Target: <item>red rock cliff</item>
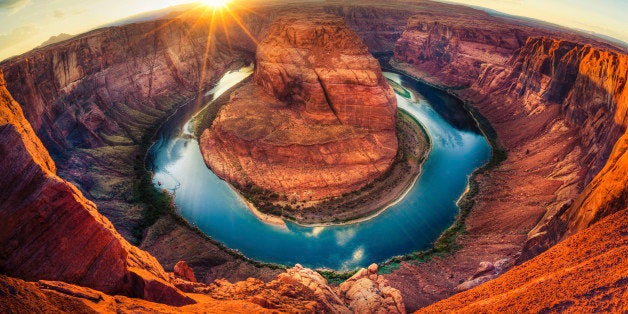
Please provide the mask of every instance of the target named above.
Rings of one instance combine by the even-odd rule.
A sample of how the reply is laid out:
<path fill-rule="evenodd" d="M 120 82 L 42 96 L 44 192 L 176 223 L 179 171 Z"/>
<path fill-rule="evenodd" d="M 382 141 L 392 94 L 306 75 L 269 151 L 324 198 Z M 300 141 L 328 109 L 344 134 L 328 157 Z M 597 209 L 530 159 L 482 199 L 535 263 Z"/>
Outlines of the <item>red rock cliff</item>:
<path fill-rule="evenodd" d="M 537 112 L 549 106 L 558 106 L 557 119 L 563 120 L 566 127 L 577 131 L 574 152 L 580 156 L 576 162 L 581 168 L 577 176 L 578 194 L 571 194 L 569 200 L 559 208 L 550 208 L 541 221 L 529 234 L 529 240 L 523 252 L 526 257 L 546 249 L 561 239 L 587 227 L 592 223 L 620 208 L 626 199 L 623 185 L 619 188 L 617 180 L 617 172 L 624 168 L 623 153 L 625 149 L 624 136 L 620 137 L 627 127 L 626 112 L 628 105 L 628 90 L 625 83 L 628 78 L 628 56 L 618 52 L 570 42 L 543 38 L 530 38 L 511 60 L 513 71 L 511 75 L 516 81 L 511 86 L 511 97 Z M 595 182 L 591 182 L 592 178 L 597 175 Z M 612 149 L 614 153 L 608 158 Z M 573 198 L 577 201 L 571 205 Z"/>
<path fill-rule="evenodd" d="M 0 172 L 4 173 L 0 183 L 0 188 L 3 192 L 0 198 L 0 218 L 2 225 L 0 232 L 0 267 L 3 273 L 30 280 L 44 279 L 65 281 L 93 288 L 107 293 L 128 295 L 175 305 L 182 305 L 194 302 L 168 283 L 166 274 L 155 258 L 132 246 L 117 233 L 109 221 L 97 212 L 95 205 L 89 201 L 72 185 L 56 176 L 55 165 L 23 114 L 21 109 L 6 90 L 4 80 L 0 75 L 0 159 Z"/>
<path fill-rule="evenodd" d="M 258 47 L 255 82 L 235 91 L 229 104 L 222 108 L 210 129 L 203 132 L 200 143 L 206 163 L 221 177 L 241 185 L 251 184 L 302 200 L 317 200 L 339 195 L 362 187 L 381 175 L 390 167 L 397 151 L 396 125 L 396 101 L 392 89 L 388 86 L 376 61 L 356 34 L 338 17 L 321 14 L 317 15 L 290 15 L 279 19 L 271 26 L 265 39 Z"/>
<path fill-rule="evenodd" d="M 564 224 L 580 224 L 565 221 L 566 215 L 559 221 L 549 222 L 564 212 L 605 164 L 614 145 L 626 128 L 626 55 L 604 44 L 596 43 L 588 39 L 578 38 L 580 42 L 592 42 L 587 44 L 544 37 L 527 37 L 531 34 L 545 33 L 555 38 L 572 37 L 558 32 L 508 24 L 496 18 L 477 16 L 477 23 L 468 26 L 469 16 L 430 17 L 419 15 L 409 20 L 406 30 L 396 46 L 395 59 L 416 74 L 441 85 L 458 87 L 457 95 L 473 101 L 494 126 L 507 151 L 515 154 L 507 162 L 520 164 L 526 173 L 516 176 L 525 178 L 549 165 L 542 180 L 550 179 L 545 183 L 537 182 L 537 188 L 513 186 L 510 195 L 543 194 L 541 186 L 550 186 L 560 182 L 559 187 L 545 190 L 548 202 L 544 207 L 530 210 L 529 222 L 540 213 L 545 217 L 530 232 L 524 256 L 530 257 L 546 249 L 562 238 L 567 231 Z M 553 152 L 546 147 L 553 141 L 562 143 L 560 148 Z M 525 126 L 515 130 L 508 130 L 515 125 Z M 510 190 L 502 184 L 497 184 L 501 189 Z"/>
<path fill-rule="evenodd" d="M 466 222 L 467 236 L 461 236 L 457 241 L 463 248 L 447 260 L 436 260 L 420 267 L 409 267 L 388 279 L 405 295 L 415 295 L 416 304 L 428 304 L 431 293 L 440 298 L 453 293 L 454 288 L 472 276 L 480 263 L 488 261 L 511 260 L 524 261 L 542 252 L 561 240 L 622 207 L 625 202 L 625 179 L 621 179 L 623 170 L 624 139 L 619 139 L 625 131 L 626 91 L 626 53 L 609 45 L 558 30 L 538 29 L 524 23 L 516 24 L 493 17 L 455 15 L 456 9 L 443 17 L 420 14 L 411 20 L 396 47 L 394 65 L 431 83 L 442 86 L 472 104 L 492 125 L 508 158 L 493 169 L 477 177 L 479 192 L 475 199 L 475 204 Z M 438 279 L 433 275 L 451 267 L 462 270 L 460 278 Z M 413 273 L 420 283 L 409 283 L 401 274 Z M 426 293 L 425 286 L 437 287 Z M 406 304 L 408 308 L 422 306 Z"/>
<path fill-rule="evenodd" d="M 136 23 L 92 31 L 62 43 L 54 44 L 2 62 L 0 66 L 7 77 L 7 87 L 21 105 L 25 115 L 56 162 L 58 175 L 78 187 L 86 197 L 97 204 L 99 212 L 107 217 L 125 238 L 137 244 L 145 234 L 141 247 L 157 257 L 166 268 L 172 268 L 179 259 L 186 259 L 199 274 L 199 281 L 225 277 L 232 281 L 254 276 L 268 280 L 276 275 L 276 270 L 260 269 L 230 255 L 194 232 L 167 219 L 160 220 L 155 232 L 135 233 L 145 205 L 134 202 L 133 182 L 141 138 L 175 107 L 196 96 L 208 36 L 209 20 L 206 9 L 202 9 L 169 16 L 159 20 Z M 349 4 L 340 2 L 324 4 L 273 5 L 264 3 L 252 10 L 232 8 L 250 34 L 259 40 L 274 19 L 289 12 L 329 12 L 346 18 L 373 51 L 390 50 L 401 33 L 406 19 L 412 12 L 408 6 L 398 7 L 371 3 Z M 255 43 L 232 17 L 223 20 L 230 36 L 225 39 L 223 27 L 218 27 L 210 49 L 211 57 L 204 75 L 206 84 L 222 74 L 232 61 L 245 58 L 255 52 Z M 163 239 L 172 239 L 190 245 L 173 248 Z"/>
<path fill-rule="evenodd" d="M 200 26 L 192 27 L 191 21 L 177 20 L 172 22 L 156 21 L 101 29 L 79 36 L 74 39 L 3 62 L 2 67 L 7 80 L 7 87 L 18 102 L 23 104 L 26 117 L 53 154 L 66 154 L 69 148 L 92 148 L 114 143 L 113 136 L 124 136 L 137 141 L 143 136 L 140 127 L 154 122 L 162 112 L 171 109 L 173 104 L 195 96 L 202 74 L 209 81 L 217 71 L 222 71 L 225 55 L 218 49 L 212 52 L 212 60 L 204 73 L 200 73 L 207 36 L 207 28 Z"/>

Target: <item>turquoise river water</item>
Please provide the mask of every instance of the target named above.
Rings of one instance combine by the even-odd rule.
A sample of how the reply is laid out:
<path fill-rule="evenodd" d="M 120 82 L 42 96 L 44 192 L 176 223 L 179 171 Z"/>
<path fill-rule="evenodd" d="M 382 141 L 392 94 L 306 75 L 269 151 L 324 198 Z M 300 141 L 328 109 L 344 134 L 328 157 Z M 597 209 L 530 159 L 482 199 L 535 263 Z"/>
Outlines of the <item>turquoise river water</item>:
<path fill-rule="evenodd" d="M 180 215 L 212 238 L 256 260 L 291 265 L 298 263 L 308 267 L 322 267 L 340 270 L 345 270 L 387 260 L 391 257 L 429 248 L 441 233 L 452 224 L 458 211 L 456 203 L 465 190 L 471 173 L 490 159 L 491 149 L 486 139 L 479 131 L 474 120 L 463 108 L 459 100 L 403 75 L 385 72 L 386 78 L 396 87 L 398 107 L 408 112 L 424 125 L 432 141 L 432 149 L 424 165 L 419 179 L 403 199 L 379 215 L 367 221 L 346 225 L 322 227 L 304 227 L 288 222 L 285 227 L 267 224 L 257 219 L 229 184 L 217 177 L 204 163 L 197 141 L 191 136 L 190 123 L 194 113 L 182 108 L 161 127 L 158 139 L 149 152 L 148 164 L 154 172 L 154 185 L 172 191 Z M 210 92 L 216 98 L 252 73 L 251 67 L 227 73 Z"/>

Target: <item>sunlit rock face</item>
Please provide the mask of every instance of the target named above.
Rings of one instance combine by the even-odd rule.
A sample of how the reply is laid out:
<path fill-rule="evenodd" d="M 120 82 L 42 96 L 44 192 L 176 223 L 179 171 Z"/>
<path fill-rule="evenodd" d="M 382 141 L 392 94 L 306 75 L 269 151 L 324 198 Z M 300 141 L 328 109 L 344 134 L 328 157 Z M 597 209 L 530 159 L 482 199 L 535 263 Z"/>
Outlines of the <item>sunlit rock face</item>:
<path fill-rule="evenodd" d="M 378 63 L 358 36 L 338 17 L 325 14 L 303 15 L 294 14 L 279 18 L 272 24 L 257 51 L 254 81 L 233 93 L 230 102 L 222 108 L 210 129 L 205 130 L 201 138 L 201 146 L 206 163 L 223 179 L 241 185 L 253 185 L 301 200 L 314 200 L 337 196 L 360 188 L 383 174 L 391 165 L 397 152 L 396 121 L 396 101 L 393 92 L 384 79 Z"/>
<path fill-rule="evenodd" d="M 128 243 L 114 228 L 110 221 L 99 213 L 94 203 L 86 199 L 76 187 L 57 176 L 55 165 L 20 108 L 5 88 L 5 83 L 0 71 L 0 161 L 0 171 L 4 174 L 0 180 L 0 219 L 2 226 L 0 233 L 0 268 L 4 274 L 31 280 L 59 280 L 88 287 L 112 294 L 123 294 L 157 302 L 175 305 L 195 303 L 169 283 L 168 277 L 162 267 L 154 257 Z"/>

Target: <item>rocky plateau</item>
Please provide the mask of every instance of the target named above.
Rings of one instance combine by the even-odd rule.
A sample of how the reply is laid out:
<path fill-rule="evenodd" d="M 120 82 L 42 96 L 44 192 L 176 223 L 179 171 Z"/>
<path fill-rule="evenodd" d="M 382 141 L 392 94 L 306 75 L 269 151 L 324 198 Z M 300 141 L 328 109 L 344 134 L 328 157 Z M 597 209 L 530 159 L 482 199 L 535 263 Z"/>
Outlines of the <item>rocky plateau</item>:
<path fill-rule="evenodd" d="M 381 176 L 391 167 L 397 152 L 396 119 L 396 101 L 393 91 L 384 79 L 378 63 L 358 36 L 345 23 L 342 18 L 327 14 L 282 16 L 270 26 L 265 37 L 257 48 L 254 81 L 237 90 L 232 94 L 230 102 L 221 108 L 210 129 L 205 130 L 199 140 L 205 161 L 218 176 L 238 186 L 254 186 L 277 193 L 289 199 L 314 201 L 338 196 L 357 190 Z"/>

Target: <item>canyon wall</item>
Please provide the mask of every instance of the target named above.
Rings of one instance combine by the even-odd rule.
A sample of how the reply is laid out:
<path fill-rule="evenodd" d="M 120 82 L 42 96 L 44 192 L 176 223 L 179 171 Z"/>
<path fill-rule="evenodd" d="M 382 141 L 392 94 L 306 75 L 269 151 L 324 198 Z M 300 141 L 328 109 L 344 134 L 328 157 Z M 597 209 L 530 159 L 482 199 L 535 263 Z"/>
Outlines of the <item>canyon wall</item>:
<path fill-rule="evenodd" d="M 0 198 L 0 220 L 4 223 L 0 235 L 0 267 L 2 273 L 30 280 L 46 279 L 51 280 L 60 280 L 93 288 L 108 293 L 122 294 L 174 305 L 188 304 L 193 302 L 169 283 L 165 272 L 155 258 L 131 245 L 118 234 L 110 222 L 97 212 L 96 206 L 88 200 L 72 185 L 56 176 L 56 166 L 24 116 L 20 107 L 6 90 L 4 81 L 0 72 L 0 134 L 2 138 L 0 149 L 1 157 L 0 170 L 4 175 L 0 183 L 3 192 Z"/>
<path fill-rule="evenodd" d="M 237 65 L 250 60 L 255 48 L 255 40 L 261 39 L 272 19 L 288 11 L 332 12 L 347 17 L 350 25 L 365 25 L 358 34 L 369 37 L 365 42 L 374 51 L 389 50 L 400 35 L 406 17 L 412 14 L 407 9 L 359 7 L 338 4 L 321 7 L 317 5 L 271 6 L 258 9 L 253 13 L 247 10 L 235 10 L 246 30 L 233 18 L 226 17 L 224 21 L 230 37 L 219 27 L 209 46 L 210 57 L 205 72 L 201 73 L 208 36 L 209 22 L 206 10 L 177 13 L 160 20 L 129 24 L 92 31 L 61 43 L 53 44 L 1 62 L 0 67 L 8 76 L 7 87 L 21 105 L 25 115 L 56 162 L 59 176 L 73 184 L 90 200 L 95 202 L 100 213 L 107 217 L 124 237 L 154 255 L 170 271 L 179 260 L 184 259 L 193 267 L 200 282 L 212 282 L 218 278 L 226 278 L 232 282 L 254 277 L 267 281 L 273 280 L 282 270 L 258 266 L 236 257 L 170 215 L 164 215 L 145 230 L 138 228 L 143 222 L 147 205 L 137 200 L 135 179 L 144 140 L 149 131 L 174 108 L 197 96 L 200 88 L 205 89 L 235 61 Z M 199 84 L 201 76 L 206 84 Z"/>
<path fill-rule="evenodd" d="M 96 30 L 73 39 L 5 61 L 2 66 L 7 82 L 7 87 L 19 103 L 23 103 L 26 116 L 53 154 L 63 155 L 74 148 L 90 148 L 123 143 L 119 143 L 119 137 L 126 137 L 137 143 L 143 134 L 143 125 L 153 123 L 176 103 L 195 96 L 198 88 L 203 89 L 207 86 L 198 86 L 201 76 L 206 78 L 206 84 L 235 57 L 220 49 L 211 49 L 212 58 L 202 73 L 204 53 L 207 40 L 207 29 L 200 25 L 195 27 L 188 20 L 176 20 L 171 22 L 161 21 L 148 22 Z"/>
<path fill-rule="evenodd" d="M 478 188 L 473 207 L 465 224 L 468 235 L 461 235 L 456 242 L 462 247 L 448 259 L 435 259 L 419 267 L 405 265 L 387 278 L 404 293 L 407 308 L 417 308 L 454 293 L 459 286 L 472 287 L 482 282 L 474 279 L 479 265 L 519 263 L 534 257 L 553 245 L 613 212 L 624 208 L 626 200 L 625 185 L 620 173 L 624 171 L 626 90 L 626 53 L 609 45 L 574 34 L 512 22 L 480 13 L 468 16 L 456 15 L 453 9 L 451 14 L 442 16 L 418 14 L 410 20 L 396 47 L 392 65 L 431 84 L 442 87 L 464 100 L 487 120 L 494 129 L 501 156 L 507 155 L 506 160 L 474 178 Z M 485 126 L 489 136 L 494 132 Z M 415 282 L 406 280 L 409 274 Z"/>
<path fill-rule="evenodd" d="M 617 171 L 622 171 L 624 164 L 622 156 L 625 149 L 624 133 L 627 125 L 626 112 L 628 105 L 628 89 L 625 82 L 628 78 L 628 55 L 618 52 L 570 42 L 544 38 L 531 38 L 527 42 L 513 58 L 513 76 L 517 77 L 516 83 L 511 86 L 511 93 L 518 95 L 525 105 L 540 110 L 544 106 L 559 106 L 558 114 L 567 127 L 577 130 L 576 138 L 579 151 L 578 163 L 582 166 L 579 175 L 578 192 L 558 208 L 550 208 L 541 221 L 529 234 L 529 239 L 524 250 L 524 258 L 530 257 L 550 247 L 560 240 L 578 231 L 586 228 L 593 223 L 616 210 L 620 210 L 626 201 L 625 188 L 618 180 Z M 597 174 L 596 181 L 591 181 Z"/>
<path fill-rule="evenodd" d="M 321 275 L 298 265 L 281 274 L 268 284 L 253 278 L 233 284 L 223 279 L 208 285 L 197 283 L 193 272 L 183 261 L 177 264 L 174 275 L 166 272 L 154 257 L 130 244 L 119 235 L 107 219 L 98 213 L 96 206 L 71 184 L 56 176 L 55 164 L 23 114 L 21 109 L 5 88 L 5 82 L 0 72 L 0 135 L 4 139 L 0 144 L 0 170 L 7 174 L 0 181 L 0 187 L 4 192 L 0 198 L 0 219 L 4 222 L 0 235 L 0 309 L 12 311 L 18 310 L 46 309 L 52 311 L 94 311 L 134 312 L 138 311 L 179 312 L 198 312 L 210 308 L 226 312 L 239 311 L 253 311 L 322 312 L 349 313 L 354 309 L 368 312 L 387 307 L 387 312 L 405 313 L 401 295 L 379 276 L 375 264 L 345 283 L 341 291 L 334 290 Z M 363 298 L 363 285 L 370 287 L 368 297 Z M 177 288 L 198 294 L 193 298 Z M 6 275 L 37 282 L 31 283 L 11 278 Z M 175 278 L 182 273 L 184 278 Z M 131 298 L 142 298 L 148 302 Z"/>
<path fill-rule="evenodd" d="M 60 176 L 75 184 L 87 197 L 98 204 L 99 211 L 108 217 L 125 238 L 137 243 L 143 235 L 138 228 L 145 205 L 137 201 L 135 177 L 141 162 L 142 146 L 147 144 L 149 132 L 175 108 L 192 101 L 201 92 L 234 61 L 247 59 L 243 53 L 233 52 L 216 41 L 209 48 L 212 57 L 203 68 L 208 37 L 207 20 L 196 21 L 200 13 L 194 13 L 192 17 L 183 17 L 170 21 L 160 20 L 95 30 L 64 42 L 48 46 L 5 61 L 0 66 L 5 71 L 7 88 L 22 106 L 26 117 L 32 124 L 36 132 L 57 163 Z"/>
<path fill-rule="evenodd" d="M 323 9 L 300 5 L 285 9 L 277 6 L 241 16 L 241 20 L 255 40 L 261 39 L 271 20 L 286 10 L 328 12 L 344 17 L 373 52 L 388 51 L 401 35 L 395 50 L 396 65 L 422 79 L 447 88 L 472 104 L 491 122 L 509 156 L 506 162 L 476 178 L 480 192 L 466 224 L 467 234 L 458 238 L 461 250 L 446 258 L 437 257 L 418 266 L 403 262 L 398 271 L 384 277 L 403 294 L 406 307 L 413 310 L 452 295 L 457 286 L 473 273 L 481 261 L 528 259 L 557 241 L 625 206 L 626 125 L 625 52 L 618 52 L 585 38 L 495 18 L 476 10 L 420 0 L 374 7 L 362 6 L 326 5 Z M 26 134 L 38 134 L 55 159 L 60 177 L 72 182 L 107 216 L 126 239 L 138 241 L 170 270 L 181 259 L 191 260 L 199 281 L 210 282 L 223 276 L 234 282 L 254 275 L 269 282 L 281 271 L 258 268 L 228 254 L 208 240 L 166 216 L 138 236 L 132 230 L 141 219 L 142 205 L 134 201 L 133 178 L 143 135 L 177 105 L 197 94 L 201 75 L 207 83 L 221 74 L 234 59 L 245 59 L 254 50 L 255 42 L 232 21 L 226 22 L 232 32 L 231 49 L 221 32 L 210 49 L 216 55 L 202 75 L 203 53 L 207 43 L 207 24 L 191 27 L 197 21 L 192 17 L 133 24 L 99 30 L 0 63 L 8 78 L 7 87 L 19 101 L 27 119 L 34 125 L 34 131 L 17 131 L 19 122 L 2 125 L 3 138 L 30 155 L 23 165 L 35 173 L 54 173 L 55 164 L 41 152 L 39 142 L 23 139 Z M 76 200 L 81 192 L 45 175 L 65 194 Z M 523 258 L 517 255 L 533 230 Z M 408 16 L 416 14 L 403 34 Z M 12 206 L 19 206 L 21 199 L 11 198 Z M 8 185 L 9 190 L 19 186 L 19 180 Z M 85 199 L 71 206 L 84 207 Z M 15 247 L 15 242 L 10 242 L 2 249 Z M 12 145 L 2 151 L 11 152 Z"/>
<path fill-rule="evenodd" d="M 22 106 L 26 116 L 57 164 L 59 176 L 76 185 L 85 196 L 96 203 L 99 211 L 108 218 L 125 238 L 153 254 L 169 269 L 180 259 L 187 259 L 198 274 L 208 274 L 198 279 L 208 282 L 223 276 L 232 280 L 241 280 L 253 275 L 270 281 L 279 271 L 254 267 L 241 259 L 235 259 L 212 242 L 166 215 L 145 231 L 141 229 L 147 205 L 137 200 L 135 179 L 145 135 L 176 107 L 197 96 L 199 87 L 204 90 L 236 60 L 251 61 L 256 48 L 255 42 L 262 39 L 271 21 L 287 12 L 329 12 L 346 18 L 349 25 L 359 27 L 358 32 L 371 51 L 391 50 L 401 33 L 406 19 L 412 12 L 408 6 L 347 5 L 340 2 L 327 4 L 263 5 L 251 12 L 248 8 L 231 8 L 237 19 L 223 12 L 224 27 L 217 27 L 209 45 L 210 58 L 205 71 L 201 75 L 207 43 L 211 12 L 201 9 L 175 13 L 156 21 L 149 21 L 100 29 L 3 61 L 0 66 L 7 77 L 7 87 Z M 188 245 L 174 248 L 169 247 L 162 239 L 169 237 Z M 198 84 L 202 76 L 204 84 Z"/>
<path fill-rule="evenodd" d="M 530 231 L 523 258 L 529 258 L 555 244 L 566 233 L 571 234 L 577 230 L 567 231 L 562 224 L 580 225 L 579 230 L 589 224 L 565 222 L 550 221 L 568 207 L 605 164 L 613 147 L 626 128 L 626 55 L 603 44 L 582 44 L 554 38 L 570 37 L 559 33 L 522 26 L 509 25 L 492 17 L 476 17 L 476 22 L 470 24 L 464 23 L 468 17 L 428 17 L 417 15 L 409 20 L 408 25 L 396 48 L 393 63 L 400 62 L 416 75 L 449 89 L 464 99 L 470 100 L 493 125 L 507 152 L 513 153 L 506 162 L 523 163 L 527 172 L 540 173 L 548 166 L 544 183 L 536 181 L 539 186 L 560 186 L 548 189 L 542 208 L 532 209 L 536 214 L 525 218 L 531 220 L 540 212 L 545 217 Z M 561 152 L 552 152 L 531 143 L 547 143 L 561 141 Z M 520 186 L 512 188 L 522 195 L 533 192 Z M 507 129 L 516 124 L 524 128 L 511 131 Z M 536 164 L 524 165 L 527 160 L 536 160 Z M 532 36 L 545 33 L 553 38 Z M 501 206 L 498 199 L 490 206 Z M 517 155 L 523 146 L 526 151 Z"/>

